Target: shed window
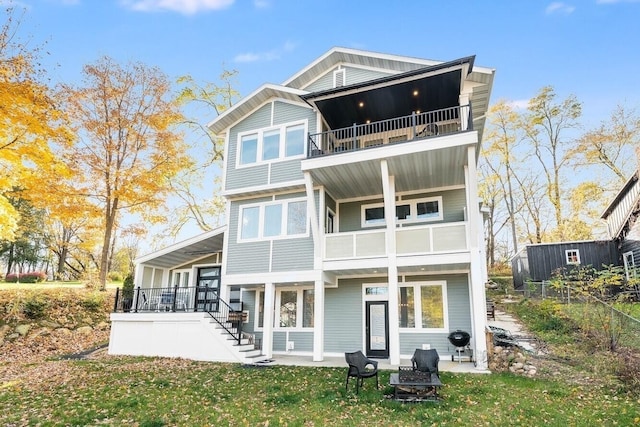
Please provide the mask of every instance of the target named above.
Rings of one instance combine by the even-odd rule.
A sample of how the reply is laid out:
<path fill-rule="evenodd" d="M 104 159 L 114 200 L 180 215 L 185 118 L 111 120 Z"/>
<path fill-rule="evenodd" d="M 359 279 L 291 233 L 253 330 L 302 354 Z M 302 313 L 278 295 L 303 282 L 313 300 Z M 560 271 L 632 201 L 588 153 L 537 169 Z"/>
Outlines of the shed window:
<path fill-rule="evenodd" d="M 579 250 L 575 249 L 571 249 L 573 250 L 567 250 L 565 251 L 566 257 L 566 263 L 569 264 L 580 264 L 580 257 Z"/>

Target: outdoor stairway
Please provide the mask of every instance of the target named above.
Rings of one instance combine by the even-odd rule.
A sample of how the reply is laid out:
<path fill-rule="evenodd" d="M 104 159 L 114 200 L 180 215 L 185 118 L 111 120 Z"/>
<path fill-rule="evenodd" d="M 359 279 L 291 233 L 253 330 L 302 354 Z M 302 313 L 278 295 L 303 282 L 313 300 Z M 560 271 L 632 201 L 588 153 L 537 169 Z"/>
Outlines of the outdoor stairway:
<path fill-rule="evenodd" d="M 237 339 L 229 331 L 235 332 L 232 322 L 226 322 L 224 326 L 211 317 L 208 322 L 213 326 L 217 333 L 223 337 L 231 350 L 237 357 L 240 362 L 246 364 L 254 364 L 260 361 L 268 359 L 267 357 L 261 354 L 261 350 L 255 348 L 255 344 L 249 342 L 249 338 L 242 338 L 239 344 Z"/>

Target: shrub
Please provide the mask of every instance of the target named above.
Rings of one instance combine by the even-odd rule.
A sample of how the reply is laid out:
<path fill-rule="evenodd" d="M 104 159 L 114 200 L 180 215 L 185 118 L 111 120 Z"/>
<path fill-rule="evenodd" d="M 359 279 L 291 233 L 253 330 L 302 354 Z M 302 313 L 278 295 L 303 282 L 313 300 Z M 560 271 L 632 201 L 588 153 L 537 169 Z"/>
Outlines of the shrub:
<path fill-rule="evenodd" d="M 624 385 L 626 389 L 640 394 L 640 356 L 634 350 L 624 348 L 618 353 L 619 365 L 618 363 L 617 376 Z"/>
<path fill-rule="evenodd" d="M 92 293 L 85 295 L 81 302 L 82 307 L 89 311 L 95 312 L 99 312 L 103 307 L 105 300 L 106 294 L 101 292 L 92 292 Z"/>
<path fill-rule="evenodd" d="M 23 312 L 26 317 L 30 319 L 39 319 L 43 318 L 48 307 L 48 303 L 46 299 L 38 294 L 32 294 L 25 299 L 23 307 Z"/>
<path fill-rule="evenodd" d="M 113 272 L 109 272 L 108 275 L 108 279 L 113 282 L 120 282 L 123 280 L 122 273 L 115 271 Z"/>
<path fill-rule="evenodd" d="M 9 274 L 5 277 L 6 282 L 13 283 L 21 282 L 22 283 L 36 283 L 44 281 L 47 278 L 46 273 L 39 271 L 31 272 L 20 274 Z"/>

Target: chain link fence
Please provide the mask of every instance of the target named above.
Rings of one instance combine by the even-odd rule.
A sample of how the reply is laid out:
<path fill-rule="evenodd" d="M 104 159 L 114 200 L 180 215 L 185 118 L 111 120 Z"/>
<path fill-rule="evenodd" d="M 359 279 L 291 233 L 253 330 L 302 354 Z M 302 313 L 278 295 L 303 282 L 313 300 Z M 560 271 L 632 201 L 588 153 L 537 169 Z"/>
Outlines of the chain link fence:
<path fill-rule="evenodd" d="M 622 303 L 606 301 L 591 295 L 585 295 L 569 285 L 560 287 L 554 286 L 548 281 L 526 283 L 523 289 L 515 290 L 515 293 L 530 299 L 553 300 L 564 305 L 564 311 L 572 318 L 577 320 L 584 331 L 608 348 L 614 349 L 619 345 L 640 350 L 640 319 L 640 303 Z M 637 299 L 637 295 L 631 295 L 630 300 Z"/>

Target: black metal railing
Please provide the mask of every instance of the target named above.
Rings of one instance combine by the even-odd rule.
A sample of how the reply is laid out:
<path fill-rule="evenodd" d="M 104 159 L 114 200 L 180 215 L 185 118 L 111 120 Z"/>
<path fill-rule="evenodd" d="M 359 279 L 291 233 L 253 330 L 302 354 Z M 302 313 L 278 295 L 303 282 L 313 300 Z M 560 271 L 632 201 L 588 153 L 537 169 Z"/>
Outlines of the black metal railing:
<path fill-rule="evenodd" d="M 386 144 L 391 144 L 472 130 L 471 105 L 466 105 L 419 113 L 414 113 L 410 115 L 381 121 L 363 124 L 355 124 L 349 127 L 308 135 L 308 158 L 359 150 Z"/>
<path fill-rule="evenodd" d="M 126 292 L 119 288 L 116 291 L 113 310 L 115 312 L 144 313 L 179 312 L 203 312 L 209 315 L 226 331 L 236 340 L 240 343 L 242 335 L 242 324 L 246 319 L 246 315 L 243 311 L 242 301 L 230 304 L 219 297 L 217 288 L 203 287 L 181 287 L 175 286 L 163 288 L 145 288 L 137 287 L 132 291 Z"/>

